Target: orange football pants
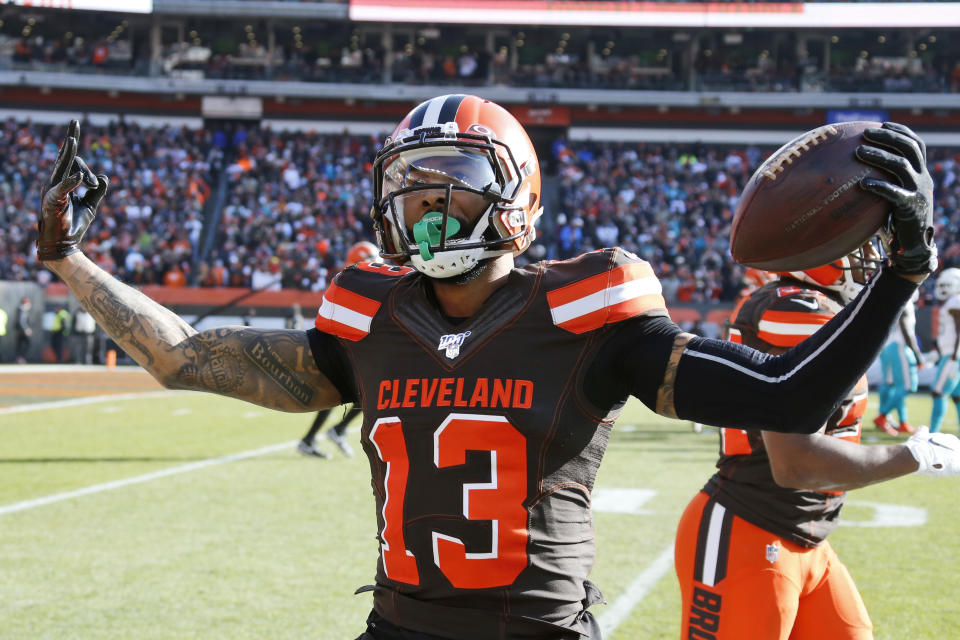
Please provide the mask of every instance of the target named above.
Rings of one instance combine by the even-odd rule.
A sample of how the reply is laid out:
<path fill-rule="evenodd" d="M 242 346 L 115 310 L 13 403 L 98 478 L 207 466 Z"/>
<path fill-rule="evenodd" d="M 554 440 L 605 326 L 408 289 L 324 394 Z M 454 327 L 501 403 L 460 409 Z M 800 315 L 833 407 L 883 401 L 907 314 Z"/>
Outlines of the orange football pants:
<path fill-rule="evenodd" d="M 757 527 L 734 515 L 701 491 L 688 505 L 681 519 L 675 544 L 675 566 L 682 594 L 681 640 L 873 640 L 872 624 L 861 597 L 848 571 L 826 540 L 816 548 L 803 547 Z"/>

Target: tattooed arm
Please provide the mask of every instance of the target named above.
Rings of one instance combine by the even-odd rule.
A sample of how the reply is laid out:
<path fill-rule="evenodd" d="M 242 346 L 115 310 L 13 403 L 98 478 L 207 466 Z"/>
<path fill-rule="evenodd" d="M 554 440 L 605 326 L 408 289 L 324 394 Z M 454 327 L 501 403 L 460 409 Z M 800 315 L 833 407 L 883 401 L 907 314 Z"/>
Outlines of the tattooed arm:
<path fill-rule="evenodd" d="M 206 391 L 241 399 L 266 407 L 286 411 L 314 411 L 340 404 L 340 395 L 336 388 L 316 367 L 305 331 L 265 330 L 243 327 L 227 327 L 198 332 L 173 312 L 112 277 L 79 252 L 60 259 L 45 261 L 45 265 L 60 276 L 109 336 L 162 384 L 169 388 Z"/>
<path fill-rule="evenodd" d="M 88 311 L 113 340 L 166 387 L 211 392 L 241 399 L 270 408 L 288 411 L 315 411 L 340 404 L 340 392 L 317 367 L 305 332 L 265 330 L 229 327 L 199 333 L 174 313 L 135 290 L 117 281 L 80 253 L 79 244 L 108 188 L 109 180 L 105 175 L 95 175 L 77 153 L 80 137 L 79 121 L 71 120 L 54 164 L 52 175 L 43 194 L 38 222 L 37 257 L 66 283 Z"/>

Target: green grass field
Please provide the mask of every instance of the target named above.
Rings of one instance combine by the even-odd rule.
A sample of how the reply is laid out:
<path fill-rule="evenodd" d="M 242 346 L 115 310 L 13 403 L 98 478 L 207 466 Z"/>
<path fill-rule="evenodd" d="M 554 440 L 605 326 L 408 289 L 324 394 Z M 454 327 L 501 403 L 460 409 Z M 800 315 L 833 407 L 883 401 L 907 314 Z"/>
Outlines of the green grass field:
<path fill-rule="evenodd" d="M 326 461 L 298 456 L 292 444 L 308 427 L 312 416 L 283 414 L 212 396 L 172 393 L 134 399 L 109 399 L 91 404 L 0 415 L 0 639 L 130 639 L 245 638 L 351 640 L 361 632 L 371 596 L 352 594 L 357 587 L 372 582 L 377 553 L 375 520 L 366 459 L 336 457 Z M 717 443 L 713 429 L 694 435 L 689 424 L 662 419 L 636 403 L 629 406 L 617 426 L 598 479 L 595 520 L 599 555 L 592 579 L 603 589 L 609 604 L 595 608 L 611 640 L 641 640 L 679 637 L 679 595 L 672 569 L 672 536 L 682 508 L 712 472 Z M 956 607 L 954 570 L 960 567 L 959 479 L 933 479 L 914 476 L 853 492 L 845 521 L 868 526 L 840 526 L 830 539 L 858 583 L 882 640 L 960 638 L 960 607 Z M 881 505 L 908 505 L 925 511 L 926 523 L 911 526 L 869 525 L 885 512 Z M 929 417 L 930 397 L 920 394 L 910 400 L 915 424 Z M 866 441 L 888 442 L 894 439 L 879 436 L 870 422 Z M 944 431 L 957 432 L 956 417 L 951 408 Z M 247 457 L 218 459 L 248 451 Z M 356 424 L 349 434 L 358 445 Z M 334 452 L 324 438 L 319 446 Z"/>

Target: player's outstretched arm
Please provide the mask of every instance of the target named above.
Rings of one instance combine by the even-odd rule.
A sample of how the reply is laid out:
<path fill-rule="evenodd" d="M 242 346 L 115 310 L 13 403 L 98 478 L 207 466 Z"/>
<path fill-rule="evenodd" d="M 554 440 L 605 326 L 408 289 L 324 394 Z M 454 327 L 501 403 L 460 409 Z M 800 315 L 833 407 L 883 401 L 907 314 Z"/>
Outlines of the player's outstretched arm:
<path fill-rule="evenodd" d="M 916 472 L 920 465 L 904 444 L 878 445 L 863 445 L 821 433 L 806 435 L 776 433 L 764 431 L 763 438 L 775 481 L 783 487 L 824 491 L 844 491 L 854 489 Z"/>
<path fill-rule="evenodd" d="M 107 274 L 82 254 L 76 253 L 63 259 L 45 262 L 72 290 L 83 306 L 118 345 L 166 387 L 209 392 L 241 399 L 269 408 L 295 412 L 314 411 L 340 404 L 340 395 L 336 388 L 318 369 L 313 358 L 306 332 L 295 330 L 267 330 L 244 327 L 226 327 L 198 332 L 173 312 Z"/>
<path fill-rule="evenodd" d="M 960 474 L 960 439 L 951 434 L 931 434 L 923 427 L 903 444 L 879 445 L 863 445 L 820 433 L 803 435 L 763 432 L 764 444 L 769 457 L 774 478 L 781 486 L 799 489 L 846 491 L 913 473 L 934 476 L 951 476 Z"/>
<path fill-rule="evenodd" d="M 107 176 L 94 176 L 83 161 L 76 156 L 79 123 L 72 121 L 55 164 L 53 174 L 43 198 L 38 228 L 38 258 L 64 281 L 109 336 L 166 387 L 212 392 L 245 400 L 270 408 L 289 411 L 313 411 L 340 404 L 338 389 L 317 369 L 305 332 L 228 327 L 199 333 L 173 312 L 132 288 L 119 282 L 79 252 L 79 244 L 107 190 Z M 82 182 L 89 188 L 81 198 L 75 194 Z"/>

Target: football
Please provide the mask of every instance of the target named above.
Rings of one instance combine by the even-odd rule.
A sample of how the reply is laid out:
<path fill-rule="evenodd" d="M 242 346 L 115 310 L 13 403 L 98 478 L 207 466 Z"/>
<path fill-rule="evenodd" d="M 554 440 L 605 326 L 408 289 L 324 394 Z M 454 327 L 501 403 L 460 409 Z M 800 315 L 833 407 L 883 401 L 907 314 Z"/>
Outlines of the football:
<path fill-rule="evenodd" d="M 775 152 L 757 169 L 740 196 L 731 228 L 730 250 L 734 261 L 746 266 L 775 271 L 802 270 L 826 264 L 851 252 L 876 233 L 889 217 L 889 202 L 860 188 L 858 183 L 864 176 L 890 180 L 891 175 L 857 160 L 854 150 L 864 142 L 861 136 L 863 129 L 881 127 L 879 122 L 857 121 L 822 126 L 793 139 Z"/>

